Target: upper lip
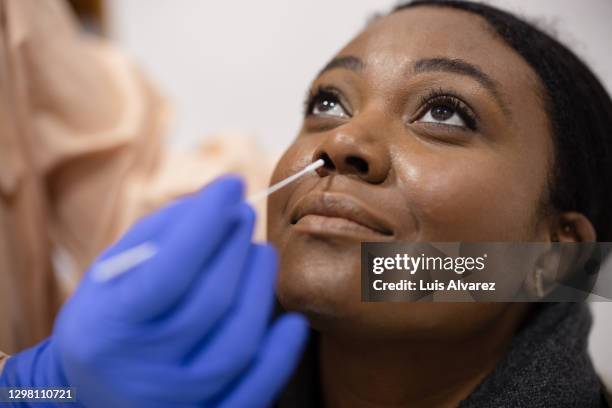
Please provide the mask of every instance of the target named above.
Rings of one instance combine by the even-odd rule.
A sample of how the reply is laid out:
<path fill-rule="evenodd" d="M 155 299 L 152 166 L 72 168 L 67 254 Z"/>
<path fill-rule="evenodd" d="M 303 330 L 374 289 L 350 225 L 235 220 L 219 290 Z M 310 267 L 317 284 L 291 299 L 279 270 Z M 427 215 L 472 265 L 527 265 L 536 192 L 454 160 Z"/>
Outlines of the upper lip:
<path fill-rule="evenodd" d="M 353 197 L 343 194 L 324 192 L 326 193 L 315 193 L 307 194 L 297 201 L 291 212 L 291 223 L 295 224 L 303 217 L 307 215 L 318 215 L 322 216 L 343 218 L 364 226 L 386 236 L 392 236 L 393 232 L 390 223 L 383 217 L 370 208 Z"/>

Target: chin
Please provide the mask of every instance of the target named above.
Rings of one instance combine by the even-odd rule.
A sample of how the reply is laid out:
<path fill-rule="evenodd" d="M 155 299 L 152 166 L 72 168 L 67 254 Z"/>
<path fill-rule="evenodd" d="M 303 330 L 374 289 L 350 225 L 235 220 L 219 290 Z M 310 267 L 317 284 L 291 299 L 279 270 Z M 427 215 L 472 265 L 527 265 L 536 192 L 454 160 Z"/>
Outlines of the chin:
<path fill-rule="evenodd" d="M 361 301 L 359 249 L 340 248 L 321 242 L 319 248 L 312 248 L 314 243 L 309 243 L 308 249 L 294 241 L 292 244 L 285 247 L 281 254 L 277 293 L 279 301 L 285 309 L 304 313 L 314 321 L 321 319 L 336 319 L 353 317 L 357 314 Z"/>

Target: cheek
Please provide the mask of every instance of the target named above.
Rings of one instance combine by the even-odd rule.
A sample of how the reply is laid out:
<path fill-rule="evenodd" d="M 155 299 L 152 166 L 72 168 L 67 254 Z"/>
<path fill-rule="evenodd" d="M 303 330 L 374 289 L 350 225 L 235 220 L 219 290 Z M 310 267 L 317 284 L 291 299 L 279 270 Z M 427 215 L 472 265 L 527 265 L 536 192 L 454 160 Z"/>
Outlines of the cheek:
<path fill-rule="evenodd" d="M 513 161 L 493 154 L 481 154 L 455 147 L 453 152 L 416 155 L 399 164 L 400 183 L 404 185 L 405 199 L 411 206 L 417 220 L 419 220 L 418 240 L 427 241 L 500 241 L 526 239 L 525 235 L 534 221 L 533 216 L 543 183 L 537 171 L 527 172 Z"/>

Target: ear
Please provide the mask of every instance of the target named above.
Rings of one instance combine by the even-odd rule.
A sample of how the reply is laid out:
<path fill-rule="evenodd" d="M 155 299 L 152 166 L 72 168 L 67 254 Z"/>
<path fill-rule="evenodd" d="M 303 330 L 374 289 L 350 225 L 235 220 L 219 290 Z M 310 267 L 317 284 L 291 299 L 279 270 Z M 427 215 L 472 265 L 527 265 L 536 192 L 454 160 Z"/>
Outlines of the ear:
<path fill-rule="evenodd" d="M 582 214 L 577 212 L 564 212 L 559 214 L 556 221 L 553 226 L 553 230 L 551 234 L 551 241 L 562 242 L 596 242 L 596 232 L 592 224 L 588 218 Z"/>
<path fill-rule="evenodd" d="M 553 243 L 549 249 L 542 253 L 534 266 L 534 270 L 527 276 L 524 287 L 530 297 L 536 299 L 542 299 L 553 291 L 556 285 L 566 280 L 589 259 L 592 251 L 591 245 L 576 245 L 562 246 L 554 243 L 587 243 L 596 241 L 596 233 L 592 224 L 586 216 L 577 212 L 565 212 L 558 214 L 552 225 L 550 239 Z"/>
<path fill-rule="evenodd" d="M 533 266 L 533 268 L 527 275 L 523 285 L 525 292 L 529 299 L 538 300 L 542 299 L 552 292 L 559 279 L 559 272 L 560 254 L 558 250 L 559 243 L 553 243 L 550 248 L 541 253 Z"/>

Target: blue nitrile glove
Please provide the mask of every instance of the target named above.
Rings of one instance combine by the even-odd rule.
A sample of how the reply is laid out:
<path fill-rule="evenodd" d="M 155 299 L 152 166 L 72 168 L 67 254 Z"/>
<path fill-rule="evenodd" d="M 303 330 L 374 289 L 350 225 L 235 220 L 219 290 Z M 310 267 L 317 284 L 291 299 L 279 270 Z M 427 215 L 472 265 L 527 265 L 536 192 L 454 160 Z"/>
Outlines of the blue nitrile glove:
<path fill-rule="evenodd" d="M 88 407 L 178 407 L 182 406 L 217 407 L 264 407 L 271 403 L 296 365 L 307 335 L 305 318 L 296 314 L 285 314 L 270 325 L 277 263 L 275 252 L 271 246 L 250 243 L 255 219 L 253 210 L 242 201 L 243 187 L 239 179 L 226 177 L 215 182 L 196 195 L 181 200 L 142 220 L 96 261 L 73 296 L 60 312 L 51 337 L 36 347 L 15 355 L 8 360 L 0 381 L 0 386 L 42 386 L 60 385 L 76 387 L 77 400 Z M 154 243 L 158 250 L 154 257 L 107 282 L 98 282 L 94 277 L 96 266 L 113 256 L 145 242 Z"/>

